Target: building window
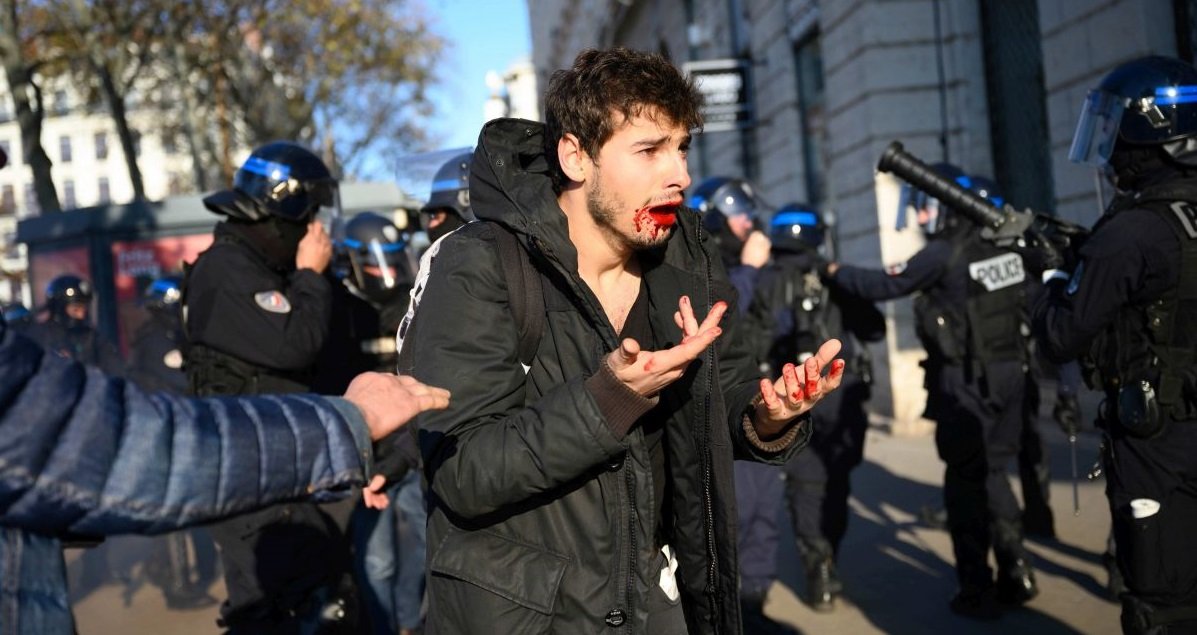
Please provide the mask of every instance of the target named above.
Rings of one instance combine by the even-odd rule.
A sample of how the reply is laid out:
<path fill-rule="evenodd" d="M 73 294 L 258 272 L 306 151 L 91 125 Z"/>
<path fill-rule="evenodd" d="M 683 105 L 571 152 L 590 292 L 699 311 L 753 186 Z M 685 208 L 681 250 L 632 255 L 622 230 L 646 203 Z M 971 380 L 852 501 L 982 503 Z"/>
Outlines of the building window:
<path fill-rule="evenodd" d="M 177 153 L 178 147 L 176 135 L 172 133 L 165 133 L 162 137 L 162 147 L 164 153 L 173 155 Z"/>
<path fill-rule="evenodd" d="M 0 149 L 8 159 L 8 163 L 15 163 L 15 159 L 13 155 L 10 142 L 6 140 L 0 140 Z"/>
<path fill-rule="evenodd" d="M 103 160 L 108 158 L 108 137 L 106 132 L 97 132 L 94 137 L 95 151 L 95 158 L 98 160 Z"/>
<path fill-rule="evenodd" d="M 11 215 L 15 213 L 16 205 L 14 185 L 8 184 L 0 188 L 0 214 L 5 215 Z"/>
<path fill-rule="evenodd" d="M 798 96 L 799 117 L 804 170 L 803 174 L 807 200 L 812 204 L 819 204 L 824 199 L 826 174 L 822 158 L 822 140 L 825 135 L 827 123 L 824 106 L 825 87 L 819 34 L 815 34 L 795 43 L 793 48 Z"/>
<path fill-rule="evenodd" d="M 64 181 L 63 190 L 63 208 L 66 210 L 75 209 L 77 205 L 74 180 L 68 179 Z"/>
<path fill-rule="evenodd" d="M 54 93 L 52 109 L 55 115 L 64 115 L 69 113 L 69 101 L 67 93 L 65 90 L 58 90 Z"/>
<path fill-rule="evenodd" d="M 110 194 L 109 179 L 106 177 L 100 177 L 98 180 L 98 193 L 99 191 L 98 202 L 101 204 L 107 204 L 111 202 Z"/>
<path fill-rule="evenodd" d="M 0 95 L 0 123 L 5 123 L 12 120 L 13 114 L 11 103 L 7 95 Z"/>
<path fill-rule="evenodd" d="M 40 214 L 40 208 L 34 186 L 32 183 L 26 183 L 24 195 L 25 203 L 25 216 L 34 216 Z"/>
<path fill-rule="evenodd" d="M 69 163 L 72 161 L 71 142 L 70 136 L 60 136 L 59 144 L 60 156 L 60 161 L 63 163 Z"/>

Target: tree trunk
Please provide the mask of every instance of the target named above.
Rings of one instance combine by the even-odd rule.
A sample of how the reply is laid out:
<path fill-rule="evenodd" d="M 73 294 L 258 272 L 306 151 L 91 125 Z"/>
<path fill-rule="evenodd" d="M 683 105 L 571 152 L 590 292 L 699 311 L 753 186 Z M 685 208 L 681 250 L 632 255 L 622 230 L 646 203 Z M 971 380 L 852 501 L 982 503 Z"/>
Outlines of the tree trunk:
<path fill-rule="evenodd" d="M 181 44 L 176 44 L 171 50 L 171 59 L 177 87 L 182 100 L 183 111 L 181 112 L 183 128 L 192 162 L 192 172 L 196 191 L 203 193 L 209 190 L 202 149 L 205 143 L 198 136 L 202 134 L 207 135 L 202 119 L 191 90 L 191 83 L 187 78 L 187 71 L 182 61 L 183 55 Z"/>
<path fill-rule="evenodd" d="M 42 213 L 60 212 L 61 208 L 51 174 L 52 163 L 41 144 L 41 134 L 44 111 L 41 93 L 35 82 L 32 70 L 23 58 L 20 40 L 15 0 L 7 0 L 0 11 L 0 60 L 3 64 L 21 134 L 23 159 L 31 168 L 38 205 Z"/>
<path fill-rule="evenodd" d="M 136 146 L 131 129 L 128 122 L 125 96 L 118 90 L 111 71 L 102 61 L 93 59 L 92 64 L 93 68 L 100 80 L 102 90 L 109 107 L 111 117 L 115 125 L 118 137 L 121 145 L 133 192 L 133 199 L 139 201 L 146 199 L 143 177 L 137 162 Z"/>

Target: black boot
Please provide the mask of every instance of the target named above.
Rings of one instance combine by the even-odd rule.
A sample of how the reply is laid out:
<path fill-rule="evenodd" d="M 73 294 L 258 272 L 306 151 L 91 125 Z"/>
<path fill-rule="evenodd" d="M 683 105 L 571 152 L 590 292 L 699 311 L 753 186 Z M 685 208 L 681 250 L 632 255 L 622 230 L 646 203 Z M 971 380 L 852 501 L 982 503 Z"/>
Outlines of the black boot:
<path fill-rule="evenodd" d="M 808 601 L 812 609 L 818 612 L 829 612 L 835 609 L 835 602 L 842 591 L 842 584 L 840 580 L 833 560 L 828 557 L 815 563 L 807 568 L 807 589 Z"/>
<path fill-rule="evenodd" d="M 1018 605 L 1023 604 L 1037 596 L 1039 592 L 1031 565 L 1024 558 L 1019 558 L 1004 565 L 999 565 L 996 588 L 997 598 L 1000 603 Z"/>
<path fill-rule="evenodd" d="M 994 586 L 991 584 L 983 586 L 963 585 L 959 592 L 950 602 L 950 609 L 956 614 L 973 619 L 985 621 L 991 621 L 999 619 L 1001 615 L 1001 607 L 997 601 Z"/>
<path fill-rule="evenodd" d="M 996 590 L 998 600 L 1004 604 L 1023 604 L 1038 595 L 1038 589 L 1031 564 L 1031 559 L 1023 544 L 1022 528 L 1018 522 L 995 520 L 992 525 L 991 531 L 994 553 L 998 566 Z"/>
<path fill-rule="evenodd" d="M 1107 551 L 1102 555 L 1102 561 L 1108 575 L 1106 588 L 1109 600 L 1115 602 L 1119 602 L 1123 593 L 1127 591 L 1121 572 L 1114 554 Z"/>

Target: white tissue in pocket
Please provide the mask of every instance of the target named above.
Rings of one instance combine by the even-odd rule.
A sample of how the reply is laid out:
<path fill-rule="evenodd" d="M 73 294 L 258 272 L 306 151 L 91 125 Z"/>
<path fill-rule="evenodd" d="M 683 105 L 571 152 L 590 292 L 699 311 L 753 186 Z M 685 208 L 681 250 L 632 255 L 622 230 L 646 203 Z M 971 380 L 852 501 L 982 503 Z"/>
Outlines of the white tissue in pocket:
<path fill-rule="evenodd" d="M 678 563 L 669 545 L 665 545 L 662 550 L 667 562 L 660 572 L 659 586 L 668 598 L 670 602 L 676 602 L 679 597 L 679 590 L 677 584 L 675 575 Z"/>
<path fill-rule="evenodd" d="M 1133 518 L 1138 519 L 1146 518 L 1157 514 L 1160 510 L 1161 506 L 1159 502 L 1155 500 L 1143 498 L 1131 500 L 1130 504 Z"/>

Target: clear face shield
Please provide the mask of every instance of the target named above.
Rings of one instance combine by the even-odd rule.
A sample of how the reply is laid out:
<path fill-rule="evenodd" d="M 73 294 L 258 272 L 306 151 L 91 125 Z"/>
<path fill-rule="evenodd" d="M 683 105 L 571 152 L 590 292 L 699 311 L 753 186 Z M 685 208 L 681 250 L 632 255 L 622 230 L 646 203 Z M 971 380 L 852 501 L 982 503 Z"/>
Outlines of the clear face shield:
<path fill-rule="evenodd" d="M 1084 163 L 1100 167 L 1106 165 L 1111 155 L 1118 136 L 1119 126 L 1127 103 L 1124 98 L 1099 90 L 1093 90 L 1087 95 L 1077 126 L 1069 153 L 1069 160 L 1076 163 Z"/>
<path fill-rule="evenodd" d="M 899 197 L 897 217 L 895 229 L 901 231 L 910 226 L 909 217 L 913 214 L 915 222 L 923 230 L 926 235 L 933 235 L 942 230 L 944 218 L 943 211 L 939 200 L 908 184 L 903 184 Z"/>
<path fill-rule="evenodd" d="M 393 227 L 386 227 L 383 231 L 390 235 L 384 236 L 385 240 L 374 238 L 367 241 L 360 241 L 345 237 L 339 242 L 348 254 L 354 286 L 360 291 L 373 299 L 382 300 L 389 297 L 411 282 L 411 276 L 405 251 L 406 245 L 401 239 L 398 230 Z"/>

